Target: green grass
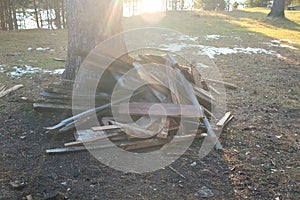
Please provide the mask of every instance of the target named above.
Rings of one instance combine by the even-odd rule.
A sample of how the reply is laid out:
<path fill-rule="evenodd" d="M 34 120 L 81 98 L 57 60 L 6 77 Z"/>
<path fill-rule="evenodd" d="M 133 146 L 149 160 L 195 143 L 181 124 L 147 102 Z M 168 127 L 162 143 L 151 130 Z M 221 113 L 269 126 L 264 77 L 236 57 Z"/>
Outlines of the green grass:
<path fill-rule="evenodd" d="M 67 30 L 21 30 L 19 31 L 0 31 L 0 42 L 1 46 L 0 51 L 0 64 L 10 66 L 17 66 L 28 65 L 45 69 L 52 69 L 63 68 L 65 64 L 53 60 L 54 57 L 64 58 L 66 57 L 67 39 Z M 36 51 L 35 49 L 40 47 L 54 49 L 54 52 L 48 51 Z M 32 51 L 28 51 L 28 48 L 32 48 Z"/>
<path fill-rule="evenodd" d="M 268 37 L 276 39 L 288 39 L 296 43 L 293 46 L 300 47 L 300 11 L 285 11 L 287 19 L 273 19 L 267 17 L 268 9 L 258 8 L 250 8 L 252 9 L 239 10 L 231 12 L 176 12 L 167 14 L 160 14 L 159 18 L 156 14 L 149 14 L 142 16 L 137 16 L 129 18 L 125 20 L 125 29 L 154 26 L 174 29 L 183 33 L 195 36 L 210 34 L 230 35 L 235 34 L 237 35 L 252 32 Z"/>
<path fill-rule="evenodd" d="M 295 46 L 299 48 L 300 46 L 300 11 L 285 11 L 286 19 L 279 19 L 266 17 L 270 9 L 258 8 L 249 8 L 243 10 L 231 12 L 226 15 L 226 20 L 230 23 L 238 25 L 242 27 L 247 30 L 262 34 L 275 39 L 288 39 L 296 43 Z"/>
<path fill-rule="evenodd" d="M 257 33 L 258 39 L 269 41 L 272 39 L 289 39 L 294 42 L 293 46 L 300 47 L 300 11 L 285 11 L 288 20 L 282 20 L 267 18 L 268 9 L 258 8 L 247 9 L 230 12 L 171 12 L 167 14 L 163 13 L 146 14 L 141 16 L 137 16 L 124 19 L 124 30 L 128 30 L 134 28 L 151 27 L 162 27 L 171 29 L 193 36 L 203 36 L 209 34 L 216 34 L 226 36 L 235 36 L 240 37 L 244 40 L 248 39 L 248 33 Z M 9 32 L 0 31 L 0 65 L 17 66 L 27 65 L 47 69 L 55 69 L 64 67 L 64 63 L 58 62 L 53 60 L 54 57 L 66 58 L 67 39 L 67 30 L 21 30 L 19 31 L 7 31 Z M 219 46 L 232 46 L 234 42 L 229 39 L 220 45 L 217 41 L 211 45 Z M 48 47 L 55 50 L 54 52 L 46 51 L 35 51 L 39 47 Z M 33 48 L 33 51 L 28 51 L 27 48 Z M 8 56 L 8 54 L 17 54 L 14 56 Z M 203 40 L 202 42 L 208 42 Z"/>
<path fill-rule="evenodd" d="M 168 28 L 190 35 L 195 36 L 211 34 L 216 34 L 229 35 L 236 31 L 238 32 L 242 32 L 244 31 L 240 26 L 232 24 L 226 22 L 222 15 L 216 12 L 171 12 L 167 14 L 163 13 L 157 14 L 156 13 L 152 14 L 146 14 L 141 16 L 137 16 L 125 19 L 125 30 L 134 28 L 149 27 L 159 27 Z"/>

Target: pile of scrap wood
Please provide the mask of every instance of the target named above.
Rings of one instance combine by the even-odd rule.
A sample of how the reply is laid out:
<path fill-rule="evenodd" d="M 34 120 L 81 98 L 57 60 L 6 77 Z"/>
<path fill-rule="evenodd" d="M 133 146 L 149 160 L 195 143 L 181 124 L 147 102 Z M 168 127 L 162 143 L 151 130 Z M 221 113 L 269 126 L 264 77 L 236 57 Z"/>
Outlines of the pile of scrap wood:
<path fill-rule="evenodd" d="M 216 102 L 215 96 L 222 94 L 212 85 L 217 84 L 221 84 L 230 89 L 237 89 L 235 85 L 211 79 L 207 80 L 202 77 L 199 71 L 194 65 L 187 67 L 180 65 L 171 53 L 165 56 L 147 55 L 139 55 L 138 59 L 119 58 L 112 62 L 106 71 L 106 75 L 100 81 L 94 96 L 96 105 L 93 107 L 86 105 L 76 106 L 71 106 L 72 98 L 82 99 L 91 98 L 91 96 L 71 90 L 72 89 L 59 85 L 49 85 L 41 95 L 46 98 L 46 102 L 34 104 L 34 108 L 39 110 L 48 109 L 75 109 L 79 110 L 78 114 L 68 118 L 51 127 L 45 128 L 49 131 L 57 131 L 61 133 L 74 131 L 75 140 L 70 142 L 65 143 L 63 148 L 48 149 L 46 153 L 59 153 L 86 150 L 84 145 L 96 143 L 92 148 L 109 148 L 113 146 L 117 146 L 127 151 L 135 151 L 156 148 L 161 149 L 168 148 L 170 141 L 179 143 L 188 139 L 208 136 L 215 144 L 215 149 L 223 149 L 215 132 L 215 127 L 224 128 L 233 117 L 229 111 L 222 118 L 218 120 L 217 126 L 212 126 L 209 120 L 215 118 L 212 110 Z M 125 90 L 131 87 L 129 81 L 135 81 L 147 83 L 137 89 L 129 96 L 124 95 L 116 99 L 112 98 L 114 88 L 117 84 Z M 165 75 L 161 75 L 157 70 L 147 71 L 147 64 L 159 66 L 168 65 Z M 131 79 L 121 80 L 127 72 L 134 68 L 137 72 L 138 76 Z M 198 124 L 191 129 L 184 129 L 181 127 L 183 122 L 187 124 Z M 109 144 L 100 142 L 107 138 L 114 143 Z M 97 123 L 92 122 L 92 116 L 97 115 Z M 130 120 L 124 120 L 123 116 L 129 116 Z M 116 112 L 118 117 L 121 116 L 120 119 L 116 119 Z"/>

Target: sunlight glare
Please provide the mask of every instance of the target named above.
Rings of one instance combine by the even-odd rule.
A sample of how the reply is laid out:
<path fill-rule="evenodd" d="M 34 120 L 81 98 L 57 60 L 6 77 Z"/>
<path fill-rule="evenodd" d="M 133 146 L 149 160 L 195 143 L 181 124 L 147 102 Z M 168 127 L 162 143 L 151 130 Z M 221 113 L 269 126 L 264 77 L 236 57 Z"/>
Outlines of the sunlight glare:
<path fill-rule="evenodd" d="M 162 1 L 160 0 L 144 0 L 142 4 L 142 12 L 145 13 L 150 13 L 157 12 L 162 10 Z"/>

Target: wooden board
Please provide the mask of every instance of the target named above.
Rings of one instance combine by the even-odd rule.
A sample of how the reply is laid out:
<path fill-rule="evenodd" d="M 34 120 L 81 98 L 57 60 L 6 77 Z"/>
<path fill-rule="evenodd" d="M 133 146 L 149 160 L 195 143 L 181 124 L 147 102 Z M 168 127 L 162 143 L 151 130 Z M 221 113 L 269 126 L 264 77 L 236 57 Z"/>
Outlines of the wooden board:
<path fill-rule="evenodd" d="M 164 144 L 168 142 L 167 140 L 155 139 L 145 139 L 147 140 L 142 140 L 127 142 L 119 143 L 117 146 L 123 149 L 128 151 L 131 150 L 143 149 L 144 148 L 159 146 Z M 74 152 L 86 150 L 86 147 L 84 146 L 73 146 L 75 147 L 70 147 L 60 148 L 50 149 L 46 150 L 46 153 L 50 154 L 63 153 Z M 92 150 L 99 149 L 116 147 L 114 146 L 116 145 L 108 143 L 110 144 L 97 145 L 97 144 L 94 146 L 89 146 L 88 148 Z"/>
<path fill-rule="evenodd" d="M 102 140 L 106 138 L 110 138 L 118 136 L 120 136 L 123 134 L 119 132 L 115 132 L 111 133 L 105 134 L 101 136 L 97 136 L 89 139 L 77 141 L 65 143 L 64 146 L 67 147 L 81 146 L 85 144 L 92 143 L 97 141 Z"/>
<path fill-rule="evenodd" d="M 104 126 L 92 127 L 91 129 L 94 131 L 101 131 L 106 130 L 119 129 L 120 127 L 121 126 L 113 125 L 107 125 L 109 126 Z"/>
<path fill-rule="evenodd" d="M 226 121 L 230 118 L 231 114 L 230 112 L 227 112 L 219 121 L 217 124 L 217 126 L 222 127 L 223 127 Z"/>
<path fill-rule="evenodd" d="M 39 111 L 54 111 L 71 110 L 73 109 L 81 111 L 89 109 L 88 107 L 80 107 L 68 105 L 61 104 L 45 103 L 35 103 L 33 104 L 34 110 Z"/>
<path fill-rule="evenodd" d="M 0 97 L 1 98 L 16 90 L 17 90 L 23 87 L 23 85 L 21 84 L 17 85 L 16 85 L 6 90 L 5 91 L 5 87 L 3 87 L 1 88 Z"/>
<path fill-rule="evenodd" d="M 171 104 L 167 103 L 141 103 L 137 102 L 135 103 L 124 104 L 120 104 L 118 110 L 120 114 L 144 115 L 146 115 L 150 114 L 156 116 L 164 116 L 177 117 L 198 118 L 203 118 L 203 111 L 200 106 L 190 105 Z"/>
<path fill-rule="evenodd" d="M 223 84 L 225 88 L 234 90 L 238 89 L 238 86 L 234 85 L 234 84 L 222 81 L 211 79 L 206 79 L 206 81 L 219 84 Z"/>

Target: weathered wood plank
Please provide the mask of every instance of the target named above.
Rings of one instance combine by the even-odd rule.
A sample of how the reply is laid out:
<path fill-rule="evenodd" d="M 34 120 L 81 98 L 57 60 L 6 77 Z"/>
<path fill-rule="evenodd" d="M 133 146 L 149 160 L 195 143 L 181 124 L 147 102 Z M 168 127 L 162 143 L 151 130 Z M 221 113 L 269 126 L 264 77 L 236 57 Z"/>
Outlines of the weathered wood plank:
<path fill-rule="evenodd" d="M 85 144 L 92 143 L 97 141 L 102 140 L 106 138 L 110 138 L 118 136 L 120 136 L 124 133 L 116 132 L 111 133 L 104 134 L 101 136 L 97 136 L 89 139 L 77 141 L 69 142 L 64 144 L 65 147 L 68 147 L 81 146 Z"/>
<path fill-rule="evenodd" d="M 34 110 L 39 111 L 53 111 L 70 110 L 74 109 L 79 110 L 85 110 L 89 108 L 87 107 L 81 107 L 68 105 L 62 104 L 43 103 L 35 103 L 33 104 Z"/>
<path fill-rule="evenodd" d="M 157 139 L 145 139 L 147 140 L 142 140 L 127 142 L 121 143 L 117 145 L 119 147 L 127 151 L 141 149 L 158 146 L 162 145 L 168 142 L 167 140 Z M 46 150 L 46 153 L 51 154 L 60 153 L 64 153 L 81 151 L 86 150 L 86 147 L 84 146 L 73 146 L 75 147 L 70 147 L 60 148 L 50 149 Z M 108 144 L 99 145 L 95 144 L 95 146 L 90 146 L 87 148 L 92 149 L 97 149 L 110 148 L 115 147 L 115 145 L 110 143 Z"/>
<path fill-rule="evenodd" d="M 106 130 L 119 129 L 120 127 L 121 126 L 113 125 L 107 125 L 109 126 L 104 126 L 92 127 L 91 129 L 94 131 L 102 131 Z"/>
<path fill-rule="evenodd" d="M 2 91 L 0 93 L 0 98 L 1 98 L 7 95 L 12 92 L 17 90 L 23 87 L 23 85 L 21 84 L 17 84 L 19 85 L 16 85 L 6 90 L 2 87 Z"/>
<path fill-rule="evenodd" d="M 169 128 L 170 124 L 170 119 L 164 118 L 163 118 L 161 123 L 163 127 L 162 126 L 162 130 L 157 134 L 158 139 L 159 138 L 167 139 L 168 135 Z"/>
<path fill-rule="evenodd" d="M 224 116 L 218 121 L 217 126 L 222 127 L 223 127 L 226 121 L 230 118 L 231 114 L 231 112 L 226 112 Z"/>
<path fill-rule="evenodd" d="M 177 117 L 198 118 L 203 118 L 203 111 L 200 106 L 192 105 L 168 104 L 169 103 L 145 103 L 135 102 L 137 103 L 121 104 L 120 105 L 118 109 L 118 110 L 120 114 L 144 115 L 148 115 L 148 114 L 156 116 L 164 116 Z"/>
<path fill-rule="evenodd" d="M 239 87 L 234 84 L 218 80 L 210 79 L 206 79 L 206 81 L 219 84 L 223 84 L 225 88 L 231 89 L 234 90 L 239 89 L 237 88 Z"/>

